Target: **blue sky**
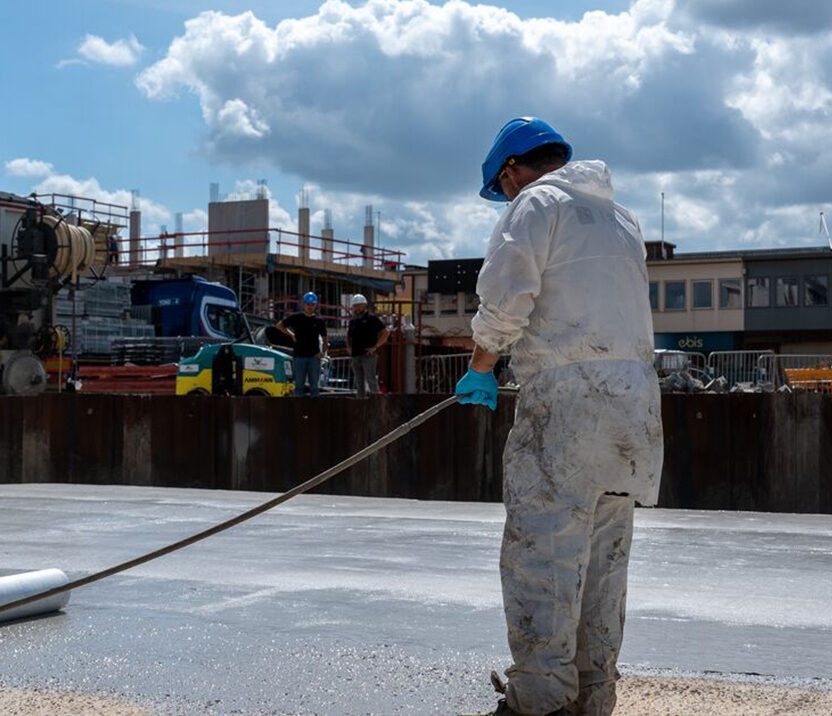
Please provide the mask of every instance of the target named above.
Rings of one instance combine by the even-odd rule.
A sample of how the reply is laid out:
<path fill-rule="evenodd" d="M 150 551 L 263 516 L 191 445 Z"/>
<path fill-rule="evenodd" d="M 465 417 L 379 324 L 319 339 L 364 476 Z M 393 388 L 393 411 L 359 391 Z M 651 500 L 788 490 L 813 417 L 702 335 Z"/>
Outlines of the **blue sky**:
<path fill-rule="evenodd" d="M 112 198 L 136 187 L 146 199 L 146 230 L 173 223 L 173 212 L 186 212 L 189 228 L 199 228 L 211 181 L 219 181 L 224 192 L 246 189 L 247 181 L 266 178 L 273 196 L 272 222 L 292 224 L 298 188 L 310 184 L 313 210 L 332 209 L 338 236 L 358 236 L 366 202 L 380 208 L 385 244 L 405 247 L 414 259 L 478 255 L 499 208 L 476 199 L 479 164 L 502 120 L 532 111 L 546 117 L 574 141 L 578 158 L 601 157 L 610 163 L 620 200 L 636 210 L 650 239 L 658 232 L 658 192 L 667 192 L 667 234 L 686 249 L 818 243 L 817 211 L 832 208 L 832 47 L 829 12 L 803 0 L 789 3 L 788 11 L 770 0 L 508 1 L 493 3 L 516 18 L 460 3 L 453 7 L 395 0 L 372 0 L 372 13 L 359 1 L 318 14 L 321 2 L 228 2 L 212 5 L 194 0 L 74 0 L 0 5 L 0 59 L 8 77 L 0 122 L 0 190 L 27 193 L 36 187 L 77 187 Z M 185 33 L 185 23 L 209 8 L 220 11 Z M 48 163 L 48 172 L 17 161 L 25 159 Z M 233 19 L 246 10 L 254 14 L 252 23 Z M 83 47 L 87 36 L 98 36 L 102 44 Z"/>

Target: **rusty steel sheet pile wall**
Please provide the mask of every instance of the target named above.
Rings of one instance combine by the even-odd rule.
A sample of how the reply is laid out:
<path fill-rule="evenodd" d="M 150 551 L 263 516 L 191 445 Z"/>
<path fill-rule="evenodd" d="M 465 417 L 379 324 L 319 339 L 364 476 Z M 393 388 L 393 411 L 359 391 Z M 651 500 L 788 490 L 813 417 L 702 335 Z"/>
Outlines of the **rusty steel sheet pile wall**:
<path fill-rule="evenodd" d="M 49 395 L 0 398 L 0 482 L 68 482 L 283 491 L 335 464 L 440 400 L 440 395 L 398 395 L 359 400 L 337 397 L 289 399 L 117 395 Z M 663 395 L 665 458 L 660 504 L 665 507 L 832 513 L 832 397 L 814 394 Z M 501 497 L 501 451 L 513 419 L 514 397 L 501 395 L 498 412 L 455 405 L 409 435 L 316 490 L 323 493 L 449 500 L 496 501 Z"/>
<path fill-rule="evenodd" d="M 377 397 L 362 401 L 339 397 L 288 399 L 170 396 L 45 394 L 20 400 L 15 397 L 0 397 L 0 482 L 67 482 L 283 491 L 323 471 L 447 396 L 420 395 Z M 425 425 L 319 488 L 324 493 L 453 500 L 492 501 L 500 499 L 501 448 L 513 418 L 513 400 L 503 401 L 497 413 L 454 405 Z"/>

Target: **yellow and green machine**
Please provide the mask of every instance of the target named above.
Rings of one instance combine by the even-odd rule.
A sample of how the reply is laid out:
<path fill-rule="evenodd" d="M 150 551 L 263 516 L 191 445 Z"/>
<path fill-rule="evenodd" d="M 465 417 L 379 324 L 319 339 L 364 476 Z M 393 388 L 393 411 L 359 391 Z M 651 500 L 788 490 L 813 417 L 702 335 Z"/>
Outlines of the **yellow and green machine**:
<path fill-rule="evenodd" d="M 292 393 L 294 388 L 291 356 L 278 350 L 258 345 L 231 343 L 203 346 L 194 356 L 180 360 L 176 380 L 176 395 L 234 395 L 283 397 Z"/>

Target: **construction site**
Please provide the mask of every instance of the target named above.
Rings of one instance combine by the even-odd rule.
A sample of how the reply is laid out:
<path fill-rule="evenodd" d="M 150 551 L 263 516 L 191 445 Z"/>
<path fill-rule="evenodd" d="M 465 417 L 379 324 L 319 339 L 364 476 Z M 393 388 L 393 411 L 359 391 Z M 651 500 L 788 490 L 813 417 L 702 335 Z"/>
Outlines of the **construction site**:
<path fill-rule="evenodd" d="M 832 3 L 746 0 L 344 0 L 274 1 L 42 0 L 0 4 L 0 47 L 6 92 L 0 119 L 0 716 L 831 716 L 832 712 L 832 288 Z"/>
<path fill-rule="evenodd" d="M 457 714 L 492 701 L 481 674 L 509 658 L 500 640 L 502 616 L 496 567 L 503 514 L 503 449 L 515 418 L 517 382 L 508 352 L 494 366 L 501 393 L 495 412 L 447 406 L 471 359 L 479 259 L 408 265 L 403 252 L 379 245 L 370 205 L 360 242 L 337 237 L 327 212 L 321 236 L 311 234 L 309 201 L 302 192 L 295 231 L 270 226 L 267 196 L 222 202 L 212 187 L 207 230 L 143 236 L 140 198 L 130 207 L 69 195 L 0 196 L 0 472 L 2 556 L 0 583 L 33 573 L 38 589 L 58 588 L 117 561 L 256 506 L 271 492 L 278 502 L 311 489 L 292 504 L 169 558 L 131 569 L 40 609 L 54 615 L 32 620 L 30 610 L 0 614 L 0 646 L 10 654 L 0 692 L 6 713 L 24 713 Z M 711 351 L 658 348 L 652 362 L 661 382 L 665 454 L 657 509 L 638 511 L 619 714 L 699 714 L 717 703 L 735 703 L 715 713 L 830 713 L 832 670 L 826 647 L 832 625 L 826 595 L 832 530 L 832 355 L 782 349 L 780 343 Z M 328 339 L 317 397 L 291 397 L 292 345 L 274 326 L 301 307 L 305 293 L 315 292 Z M 390 334 L 378 353 L 379 394 L 358 401 L 347 343 L 352 295 L 365 297 Z M 5 598 L 31 599 L 11 581 Z M 789 640 L 802 645 L 784 661 L 780 649 Z M 657 258 L 649 269 L 666 271 L 667 259 Z"/>

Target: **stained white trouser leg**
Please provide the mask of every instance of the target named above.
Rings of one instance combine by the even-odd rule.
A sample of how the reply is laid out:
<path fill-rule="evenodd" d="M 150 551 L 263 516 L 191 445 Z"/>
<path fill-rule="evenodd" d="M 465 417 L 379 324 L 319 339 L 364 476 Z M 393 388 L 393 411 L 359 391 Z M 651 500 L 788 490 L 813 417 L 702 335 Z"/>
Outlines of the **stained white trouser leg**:
<path fill-rule="evenodd" d="M 579 673 L 579 695 L 569 712 L 582 716 L 608 716 L 613 713 L 616 701 L 616 682 L 618 675 L 616 665 L 622 642 L 626 608 L 627 570 L 632 537 L 634 501 L 628 497 L 601 495 L 596 506 L 591 541 L 591 551 L 582 601 L 575 662 Z"/>
<path fill-rule="evenodd" d="M 658 417 L 654 375 L 644 365 L 626 361 L 602 361 L 571 365 L 540 373 L 520 390 L 514 424 L 504 451 L 504 500 L 507 514 L 501 559 L 501 574 L 509 644 L 515 664 L 508 669 L 507 703 L 514 711 L 531 716 L 550 713 L 575 702 L 583 685 L 585 708 L 607 709 L 614 689 L 615 663 L 620 646 L 634 498 L 652 503 L 661 467 L 661 427 Z M 629 498 L 605 496 L 606 492 L 629 493 Z M 588 610 L 582 626 L 582 609 Z"/>
<path fill-rule="evenodd" d="M 515 501 L 508 505 L 501 557 L 501 571 L 504 605 L 508 630 L 508 640 L 514 663 L 505 673 L 509 676 L 506 696 L 508 704 L 515 712 L 532 716 L 548 714 L 572 702 L 578 696 L 579 676 L 575 660 L 583 588 L 589 559 L 595 498 L 589 497 L 582 505 L 580 500 L 555 493 L 547 480 L 538 480 L 539 489 L 533 494 L 526 494 L 520 504 Z"/>

